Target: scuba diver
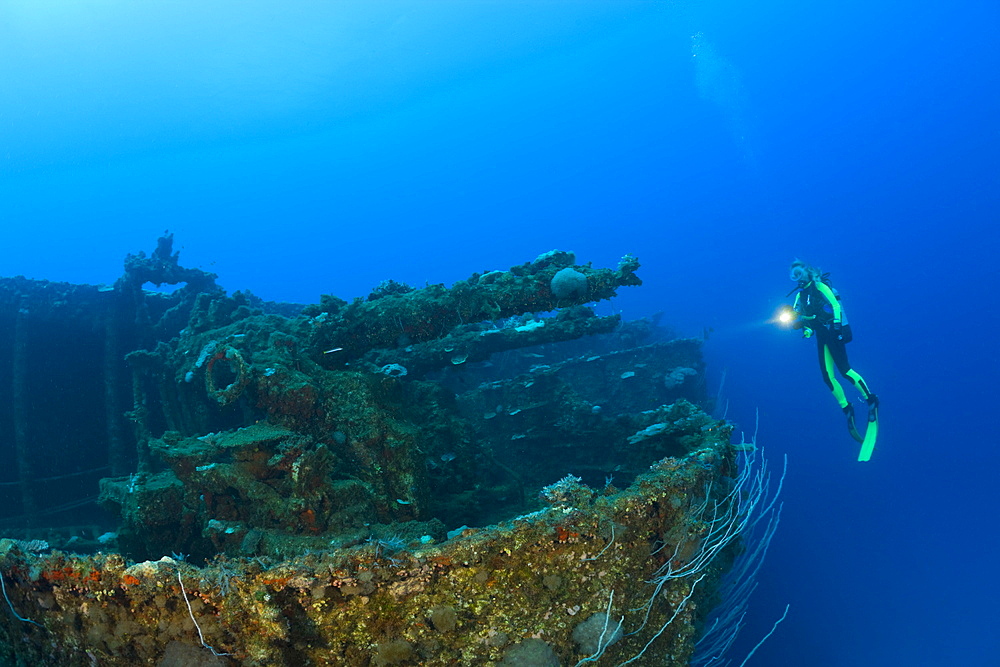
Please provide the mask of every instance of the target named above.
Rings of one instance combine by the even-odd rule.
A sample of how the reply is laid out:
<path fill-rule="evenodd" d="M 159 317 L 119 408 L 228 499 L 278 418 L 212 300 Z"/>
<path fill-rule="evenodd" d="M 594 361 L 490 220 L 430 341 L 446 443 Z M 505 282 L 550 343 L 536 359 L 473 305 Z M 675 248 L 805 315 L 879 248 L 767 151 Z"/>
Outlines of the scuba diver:
<path fill-rule="evenodd" d="M 831 284 L 829 275 L 799 260 L 795 260 L 790 267 L 790 278 L 798 284 L 787 296 L 796 295 L 792 306 L 785 309 L 781 316 L 782 321 L 791 323 L 793 328 L 802 329 L 804 338 L 816 337 L 817 342 L 819 363 L 823 379 L 846 416 L 851 436 L 862 445 L 858 461 L 868 461 L 874 448 L 878 432 L 878 415 L 879 399 L 870 389 L 860 374 L 851 368 L 846 351 L 846 344 L 852 341 L 852 332 L 840 300 L 840 296 Z M 868 406 L 867 424 L 864 435 L 859 434 L 855 424 L 854 408 L 834 374 L 835 367 L 861 393 Z"/>

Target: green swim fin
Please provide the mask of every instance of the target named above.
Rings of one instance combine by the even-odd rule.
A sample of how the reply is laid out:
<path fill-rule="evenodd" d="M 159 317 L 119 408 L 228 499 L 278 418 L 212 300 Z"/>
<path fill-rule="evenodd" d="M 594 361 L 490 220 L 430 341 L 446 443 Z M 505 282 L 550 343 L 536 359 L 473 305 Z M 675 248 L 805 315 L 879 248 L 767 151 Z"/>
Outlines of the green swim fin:
<path fill-rule="evenodd" d="M 859 463 L 869 461 L 873 452 L 878 434 L 878 400 L 876 397 L 869 407 L 868 422 L 862 444 L 858 459 Z"/>

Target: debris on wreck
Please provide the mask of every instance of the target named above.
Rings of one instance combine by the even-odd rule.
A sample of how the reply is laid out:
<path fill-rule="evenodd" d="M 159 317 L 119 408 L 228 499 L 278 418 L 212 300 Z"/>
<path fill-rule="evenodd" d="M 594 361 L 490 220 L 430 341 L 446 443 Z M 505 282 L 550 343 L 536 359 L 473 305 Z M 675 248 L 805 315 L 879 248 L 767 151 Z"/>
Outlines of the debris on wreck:
<path fill-rule="evenodd" d="M 167 235 L 152 256 L 129 256 L 124 277 L 110 288 L 10 279 L 0 281 L 0 311 L 14 374 L 3 426 L 14 436 L 8 468 L 17 474 L 6 520 L 0 517 L 0 571 L 7 610 L 0 618 L 4 664 L 445 665 L 689 664 L 733 562 L 744 551 L 743 532 L 775 511 L 766 468 L 753 452 L 740 455 L 730 443 L 732 425 L 711 417 L 699 339 L 673 339 L 656 322 L 597 315 L 593 305 L 640 281 L 631 255 L 613 269 L 577 264 L 574 254 L 555 250 L 507 271 L 488 271 L 456 283 L 415 289 L 387 280 L 366 298 L 348 302 L 328 295 L 312 306 L 267 303 L 244 291 L 227 296 L 209 273 L 181 267 Z M 92 496 L 99 480 L 99 505 L 115 519 L 111 530 L 71 499 Z M 148 283 L 182 284 L 171 294 L 146 291 Z"/>

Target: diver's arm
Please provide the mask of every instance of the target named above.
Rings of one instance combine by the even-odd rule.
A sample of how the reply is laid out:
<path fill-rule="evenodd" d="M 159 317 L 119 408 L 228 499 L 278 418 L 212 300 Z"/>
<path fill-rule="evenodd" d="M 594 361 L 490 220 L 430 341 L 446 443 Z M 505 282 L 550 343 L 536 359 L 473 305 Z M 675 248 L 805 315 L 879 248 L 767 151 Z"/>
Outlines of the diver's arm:
<path fill-rule="evenodd" d="M 802 292 L 797 293 L 791 309 L 797 314 L 795 329 L 804 326 L 803 321 L 810 321 L 816 318 L 814 316 L 805 314 L 803 305 L 802 305 L 801 300 Z"/>
<path fill-rule="evenodd" d="M 815 283 L 818 290 L 826 300 L 830 303 L 833 313 L 833 320 L 834 324 L 840 324 L 842 321 L 842 309 L 839 301 L 829 286 L 821 282 L 818 281 Z"/>
<path fill-rule="evenodd" d="M 813 332 L 811 328 L 804 323 L 803 320 L 810 320 L 814 318 L 804 315 L 802 311 L 801 300 L 801 292 L 796 294 L 795 300 L 792 306 L 792 310 L 798 315 L 792 323 L 792 329 L 803 329 L 803 338 L 807 338 L 811 337 Z"/>

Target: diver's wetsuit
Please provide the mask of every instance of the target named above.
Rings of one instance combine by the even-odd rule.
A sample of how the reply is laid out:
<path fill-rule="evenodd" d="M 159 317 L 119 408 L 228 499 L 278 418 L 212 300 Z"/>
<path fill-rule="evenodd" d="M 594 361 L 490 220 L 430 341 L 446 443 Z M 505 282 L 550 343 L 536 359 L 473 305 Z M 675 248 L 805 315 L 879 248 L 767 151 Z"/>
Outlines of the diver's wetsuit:
<path fill-rule="evenodd" d="M 846 344 L 852 340 L 852 332 L 841 307 L 839 297 L 830 286 L 822 282 L 812 281 L 802 286 L 798 291 L 793 307 L 800 316 L 797 324 L 806 330 L 808 335 L 816 333 L 819 363 L 823 379 L 842 409 L 846 412 L 850 410 L 850 403 L 846 398 L 842 387 L 835 377 L 834 367 L 857 388 L 868 403 L 877 405 L 877 400 L 861 376 L 851 368 L 846 351 Z"/>

